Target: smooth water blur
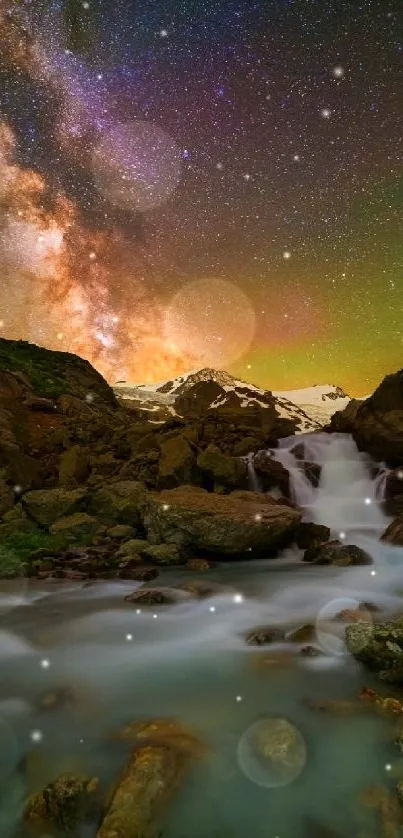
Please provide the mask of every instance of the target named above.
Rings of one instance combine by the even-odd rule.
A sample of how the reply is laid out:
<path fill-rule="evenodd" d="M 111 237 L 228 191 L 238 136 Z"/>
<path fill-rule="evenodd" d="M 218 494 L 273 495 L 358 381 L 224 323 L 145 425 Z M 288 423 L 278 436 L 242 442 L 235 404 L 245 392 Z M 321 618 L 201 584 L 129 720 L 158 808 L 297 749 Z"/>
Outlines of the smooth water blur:
<path fill-rule="evenodd" d="M 140 585 L 129 582 L 96 582 L 87 586 L 73 583 L 33 582 L 16 592 L 15 583 L 3 583 L 0 599 L 4 603 L 0 645 L 0 838 L 11 838 L 25 796 L 67 770 L 96 773 L 107 786 L 115 779 L 127 759 L 127 747 L 110 742 L 110 733 L 132 719 L 173 716 L 196 731 L 210 748 L 208 755 L 194 767 L 164 816 L 162 835 L 171 838 L 312 838 L 309 816 L 340 830 L 344 838 L 353 838 L 373 815 L 356 806 L 356 796 L 369 785 L 390 780 L 386 766 L 395 760 L 390 725 L 371 715 L 338 717 L 313 711 L 304 700 L 308 698 L 354 698 L 371 679 L 346 652 L 342 639 L 329 635 L 328 622 L 341 610 L 367 600 L 381 608 L 386 615 L 399 612 L 402 601 L 399 592 L 403 551 L 380 543 L 376 537 L 387 522 L 376 500 L 367 463 L 349 439 L 319 435 L 294 438 L 307 445 L 308 457 L 323 464 L 320 487 L 305 496 L 306 517 L 345 531 L 349 543 L 353 537 L 373 555 L 375 565 L 355 568 L 314 567 L 302 565 L 298 548 L 287 549 L 279 559 L 221 564 L 200 579 L 217 584 L 217 593 L 203 600 L 182 599 L 174 606 L 138 609 L 123 598 Z M 273 788 L 273 777 L 254 782 L 259 773 L 247 748 L 251 728 L 263 717 L 283 715 L 297 730 L 305 749 L 304 766 L 291 784 Z M 260 649 L 245 644 L 245 634 L 255 626 L 266 624 L 291 627 L 310 622 L 316 627 L 316 641 L 325 654 L 317 658 L 302 657 L 297 644 L 281 643 Z M 73 686 L 77 700 L 59 711 L 38 711 L 39 696 L 58 686 Z M 194 578 L 192 571 L 180 568 L 161 572 L 157 585 L 176 587 Z M 277 455 L 291 457 L 292 441 L 288 439 Z M 301 471 L 296 475 L 293 490 L 299 492 Z M 74 838 L 91 838 L 94 832 L 82 832 Z M 272 656 L 281 654 L 276 666 Z M 374 503 L 361 503 L 368 496 Z"/>

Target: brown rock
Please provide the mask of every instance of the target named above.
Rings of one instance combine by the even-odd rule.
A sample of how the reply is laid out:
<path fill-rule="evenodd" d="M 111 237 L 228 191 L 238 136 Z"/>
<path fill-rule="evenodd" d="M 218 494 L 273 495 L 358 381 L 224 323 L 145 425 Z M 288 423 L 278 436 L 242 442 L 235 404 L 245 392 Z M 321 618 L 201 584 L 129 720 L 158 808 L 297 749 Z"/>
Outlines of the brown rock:
<path fill-rule="evenodd" d="M 382 541 L 398 546 L 403 546 L 403 512 L 387 527 L 381 538 Z"/>

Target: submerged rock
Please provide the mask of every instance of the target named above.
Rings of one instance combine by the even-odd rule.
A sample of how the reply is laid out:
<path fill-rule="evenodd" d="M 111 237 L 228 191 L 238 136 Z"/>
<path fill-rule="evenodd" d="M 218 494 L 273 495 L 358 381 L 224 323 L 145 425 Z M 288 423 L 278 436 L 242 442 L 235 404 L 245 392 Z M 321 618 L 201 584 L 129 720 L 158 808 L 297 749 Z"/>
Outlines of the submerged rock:
<path fill-rule="evenodd" d="M 93 820 L 99 813 L 101 806 L 101 801 L 99 793 L 99 781 L 95 778 L 71 774 L 73 775 L 63 775 L 47 786 L 43 791 L 31 795 L 27 802 L 24 813 L 24 820 L 41 834 L 52 828 L 59 829 L 63 832 L 76 834 L 76 830 L 86 821 Z"/>
<path fill-rule="evenodd" d="M 285 638 L 288 642 L 299 643 L 308 643 L 314 639 L 316 635 L 316 629 L 314 625 L 310 624 L 304 624 L 290 631 L 286 634 Z"/>
<path fill-rule="evenodd" d="M 124 598 L 126 602 L 129 602 L 138 605 L 148 606 L 167 605 L 176 603 L 178 601 L 170 589 L 141 589 L 128 595 Z"/>
<path fill-rule="evenodd" d="M 353 566 L 360 565 L 368 565 L 372 564 L 372 557 L 363 550 L 355 545 L 346 545 L 336 540 L 321 544 L 312 546 L 307 549 L 304 554 L 303 561 L 319 565 Z"/>
<path fill-rule="evenodd" d="M 310 522 L 302 522 L 297 532 L 296 539 L 296 543 L 298 547 L 304 549 L 324 543 L 329 542 L 331 531 L 327 526 Z"/>
<path fill-rule="evenodd" d="M 397 699 L 389 697 L 380 696 L 375 690 L 365 687 L 361 690 L 360 696 L 360 700 L 371 706 L 381 715 L 386 717 L 403 716 L 403 703 Z"/>
<path fill-rule="evenodd" d="M 246 644 L 256 646 L 267 645 L 273 643 L 281 642 L 285 640 L 285 634 L 284 630 L 278 627 L 268 626 L 264 626 L 253 629 L 246 635 Z"/>
<path fill-rule="evenodd" d="M 132 743 L 135 749 L 113 792 L 107 812 L 97 833 L 97 838 L 156 838 L 159 833 L 157 820 L 162 808 L 166 806 L 183 780 L 190 766 L 192 757 L 199 756 L 205 753 L 205 748 L 195 735 L 189 732 L 174 720 L 165 719 L 146 722 L 134 722 L 116 733 L 115 738 Z"/>

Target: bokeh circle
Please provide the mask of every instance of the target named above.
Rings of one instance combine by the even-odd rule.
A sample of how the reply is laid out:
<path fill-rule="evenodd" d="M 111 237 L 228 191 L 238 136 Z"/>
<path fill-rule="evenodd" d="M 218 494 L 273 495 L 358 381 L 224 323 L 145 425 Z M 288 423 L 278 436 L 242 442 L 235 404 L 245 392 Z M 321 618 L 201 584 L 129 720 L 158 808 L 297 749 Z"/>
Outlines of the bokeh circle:
<path fill-rule="evenodd" d="M 208 277 L 186 283 L 172 298 L 165 312 L 164 329 L 166 340 L 185 356 L 192 355 L 195 359 L 195 363 L 202 366 L 223 367 L 234 362 L 249 350 L 256 331 L 256 317 L 252 304 L 244 292 L 232 282 L 218 278 Z"/>
<path fill-rule="evenodd" d="M 259 786 L 269 788 L 277 788 L 289 785 L 300 775 L 306 765 L 307 757 L 307 747 L 303 736 L 296 726 L 289 720 L 282 716 L 270 716 L 259 720 L 249 727 L 239 741 L 237 751 L 238 763 L 243 773 L 250 781 Z"/>
<path fill-rule="evenodd" d="M 144 212 L 157 208 L 167 201 L 180 182 L 182 166 L 180 149 L 172 138 L 158 126 L 149 122 L 139 120 L 131 122 L 117 124 L 103 133 L 92 154 L 92 170 L 95 184 L 99 192 L 111 203 L 125 210 L 131 211 Z"/>
<path fill-rule="evenodd" d="M 316 621 L 316 634 L 317 640 L 321 647 L 326 653 L 336 656 L 346 656 L 350 654 L 350 650 L 346 648 L 345 637 L 345 630 L 349 622 L 359 622 L 365 625 L 366 629 L 357 633 L 357 642 L 360 648 L 354 648 L 355 653 L 361 650 L 367 644 L 372 631 L 372 617 L 369 611 L 358 600 L 351 597 L 340 597 L 330 601 L 323 606 L 318 613 Z"/>

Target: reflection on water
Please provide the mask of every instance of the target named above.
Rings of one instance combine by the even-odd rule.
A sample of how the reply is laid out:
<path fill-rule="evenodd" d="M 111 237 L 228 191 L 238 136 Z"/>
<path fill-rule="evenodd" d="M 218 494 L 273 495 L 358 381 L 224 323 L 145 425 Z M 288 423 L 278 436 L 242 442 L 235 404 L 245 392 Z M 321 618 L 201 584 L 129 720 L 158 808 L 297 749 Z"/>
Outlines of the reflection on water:
<path fill-rule="evenodd" d="M 24 797 L 67 770 L 97 775 L 107 787 L 116 777 L 128 757 L 127 745 L 111 741 L 110 735 L 117 727 L 134 719 L 172 716 L 196 731 L 210 750 L 194 767 L 164 816 L 163 838 L 306 838 L 315 838 L 309 817 L 331 825 L 345 838 L 354 837 L 374 816 L 357 805 L 356 798 L 369 784 L 391 781 L 386 767 L 396 759 L 389 723 L 369 714 L 338 717 L 314 712 L 306 702 L 307 698 L 353 698 L 371 680 L 342 648 L 322 642 L 323 656 L 311 659 L 299 655 L 300 646 L 282 643 L 259 649 L 245 645 L 245 633 L 258 624 L 295 626 L 309 622 L 317 627 L 316 641 L 321 642 L 322 619 L 338 613 L 335 603 L 369 601 L 389 613 L 399 612 L 401 600 L 396 592 L 401 576 L 402 550 L 381 545 L 376 538 L 386 522 L 373 497 L 364 459 L 352 464 L 352 449 L 336 440 L 338 455 L 345 469 L 355 469 L 356 519 L 360 492 L 371 498 L 369 528 L 355 538 L 374 558 L 374 566 L 354 568 L 310 567 L 299 564 L 300 550 L 287 550 L 279 560 L 218 565 L 207 577 L 218 586 L 213 596 L 199 601 L 190 598 L 174 606 L 138 609 L 123 598 L 138 586 L 130 582 L 97 582 L 88 586 L 59 583 L 32 583 L 18 596 L 14 583 L 3 583 L 0 600 L 3 604 L 0 649 L 0 836 L 12 838 Z M 259 720 L 274 716 L 288 719 L 304 747 L 304 765 L 289 774 L 292 781 L 275 786 L 254 781 L 256 765 L 244 751 L 245 736 Z M 336 469 L 328 446 L 322 486 L 310 498 L 311 518 L 353 532 L 355 523 L 343 511 L 340 462 Z M 67 685 L 73 690 L 75 698 L 51 709 L 43 705 L 43 694 Z M 190 570 L 175 569 L 162 572 L 157 583 L 176 587 L 189 580 Z M 289 654 L 270 663 L 270 653 L 288 650 Z M 345 511 L 352 505 L 351 491 L 344 493 Z M 75 838 L 89 838 L 96 833 L 95 829 L 78 833 Z M 269 652 L 269 665 L 258 665 Z"/>

